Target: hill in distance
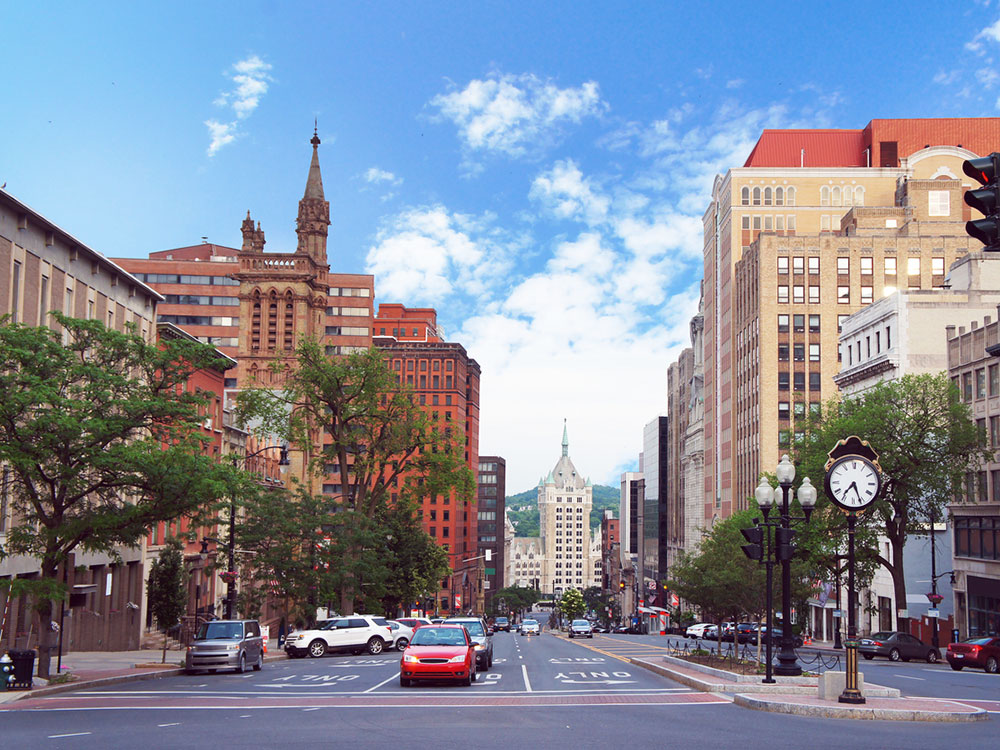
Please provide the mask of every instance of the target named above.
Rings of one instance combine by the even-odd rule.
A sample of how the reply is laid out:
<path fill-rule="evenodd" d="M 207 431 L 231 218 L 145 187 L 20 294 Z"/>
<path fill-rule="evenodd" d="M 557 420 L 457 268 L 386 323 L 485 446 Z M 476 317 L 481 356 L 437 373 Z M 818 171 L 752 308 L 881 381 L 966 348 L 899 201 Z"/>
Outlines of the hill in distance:
<path fill-rule="evenodd" d="M 539 514 L 537 504 L 537 487 L 517 494 L 506 496 L 506 507 L 507 513 L 515 527 L 517 537 L 534 537 L 539 535 Z M 593 503 L 590 519 L 592 529 L 600 526 L 600 521 L 606 509 L 612 509 L 618 517 L 620 488 L 601 485 L 593 485 Z"/>

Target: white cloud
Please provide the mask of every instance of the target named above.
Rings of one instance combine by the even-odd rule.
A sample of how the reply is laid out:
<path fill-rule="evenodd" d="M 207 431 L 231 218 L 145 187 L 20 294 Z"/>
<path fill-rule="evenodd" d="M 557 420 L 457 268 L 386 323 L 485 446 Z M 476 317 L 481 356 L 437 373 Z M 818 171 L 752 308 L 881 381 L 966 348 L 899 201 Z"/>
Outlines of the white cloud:
<path fill-rule="evenodd" d="M 388 184 L 394 186 L 398 186 L 402 184 L 403 180 L 395 175 L 391 172 L 375 167 L 371 167 L 363 174 L 363 179 L 370 184 Z"/>
<path fill-rule="evenodd" d="M 234 119 L 229 122 L 220 122 L 213 118 L 204 123 L 209 130 L 210 140 L 208 155 L 213 156 L 222 147 L 232 142 L 239 136 L 238 123 L 248 118 L 257 109 L 263 96 L 268 91 L 272 66 L 255 55 L 235 63 L 227 75 L 234 85 L 231 89 L 220 94 L 213 103 L 215 106 L 231 110 Z"/>
<path fill-rule="evenodd" d="M 555 166 L 535 178 L 528 196 L 540 202 L 559 218 L 581 218 L 589 224 L 595 224 L 603 221 L 607 213 L 610 202 L 608 198 L 597 193 L 589 180 L 585 179 L 577 165 L 571 160 L 557 162 Z"/>
<path fill-rule="evenodd" d="M 456 89 L 433 98 L 429 104 L 439 111 L 441 117 L 455 123 L 467 152 L 491 152 L 517 157 L 535 154 L 554 141 L 565 124 L 581 122 L 584 118 L 598 116 L 606 109 L 596 82 L 589 81 L 576 88 L 560 88 L 551 81 L 544 81 L 533 75 L 493 74 L 482 80 L 472 80 L 462 89 Z"/>

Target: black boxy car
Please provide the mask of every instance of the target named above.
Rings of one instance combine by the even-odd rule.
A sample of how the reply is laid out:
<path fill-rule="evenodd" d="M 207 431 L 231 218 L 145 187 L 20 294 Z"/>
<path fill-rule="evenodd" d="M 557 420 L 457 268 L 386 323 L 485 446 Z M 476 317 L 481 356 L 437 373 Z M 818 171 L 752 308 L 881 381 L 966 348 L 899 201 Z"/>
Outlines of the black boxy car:
<path fill-rule="evenodd" d="M 510 620 L 506 617 L 496 617 L 494 623 L 494 630 L 498 632 L 501 631 L 510 632 Z"/>

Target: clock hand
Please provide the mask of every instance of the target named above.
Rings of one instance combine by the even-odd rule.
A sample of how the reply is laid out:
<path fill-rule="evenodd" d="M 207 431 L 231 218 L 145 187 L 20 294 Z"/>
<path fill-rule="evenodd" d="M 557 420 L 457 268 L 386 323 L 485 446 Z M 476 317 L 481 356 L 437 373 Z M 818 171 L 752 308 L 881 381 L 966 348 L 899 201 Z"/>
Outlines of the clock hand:
<path fill-rule="evenodd" d="M 856 482 L 852 482 L 845 493 L 845 501 L 846 499 L 846 494 L 850 489 L 854 489 L 857 498 L 860 503 L 861 497 L 860 499 L 860 494 L 857 488 Z"/>

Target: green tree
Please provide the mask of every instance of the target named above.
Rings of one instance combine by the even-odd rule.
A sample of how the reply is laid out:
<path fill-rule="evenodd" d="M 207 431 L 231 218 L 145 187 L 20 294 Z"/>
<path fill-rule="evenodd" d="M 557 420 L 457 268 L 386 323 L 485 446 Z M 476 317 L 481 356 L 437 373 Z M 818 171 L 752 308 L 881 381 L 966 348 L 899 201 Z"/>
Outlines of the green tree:
<path fill-rule="evenodd" d="M 819 491 L 818 515 L 837 519 L 827 526 L 840 532 L 831 539 L 838 550 L 846 550 L 844 514 L 825 497 L 822 479 L 829 451 L 842 439 L 854 434 L 869 442 L 877 453 L 885 476 L 882 497 L 858 518 L 857 548 L 888 571 L 893 580 L 895 599 L 901 608 L 905 606 L 906 594 L 903 549 L 908 535 L 925 532 L 931 518 L 942 518 L 948 500 L 962 493 L 966 476 L 990 456 L 983 433 L 977 428 L 958 391 L 945 374 L 931 375 L 909 375 L 879 384 L 855 398 L 829 401 L 809 426 L 804 440 L 798 447 L 800 470 L 821 480 L 814 483 Z M 889 556 L 880 553 L 875 540 L 880 533 L 889 540 Z M 906 618 L 898 618 L 897 629 L 907 630 Z"/>
<path fill-rule="evenodd" d="M 571 588 L 564 592 L 560 600 L 560 608 L 562 612 L 569 621 L 581 617 L 586 610 L 586 605 L 582 593 L 577 589 Z"/>
<path fill-rule="evenodd" d="M 296 352 L 296 365 L 287 372 L 283 391 L 251 387 L 240 392 L 238 410 L 244 422 L 255 421 L 265 432 L 288 436 L 294 443 L 318 448 L 316 434 L 324 434 L 328 438 L 316 452 L 309 468 L 318 476 L 325 476 L 332 469 L 342 478 L 343 492 L 338 504 L 365 519 L 374 519 L 381 508 L 392 501 L 393 492 L 413 497 L 454 496 L 458 508 L 470 502 L 475 492 L 475 479 L 464 458 L 464 438 L 459 427 L 434 420 L 418 403 L 413 393 L 388 367 L 382 355 L 375 349 L 336 358 L 328 357 L 317 340 L 302 340 Z M 351 609 L 359 592 L 353 575 L 341 576 L 341 608 Z M 344 573 L 359 565 L 366 568 L 364 547 L 349 546 L 343 550 Z M 363 582 L 375 589 L 375 570 Z M 352 530 L 371 533 L 356 526 Z"/>
<path fill-rule="evenodd" d="M 189 376 L 199 369 L 226 367 L 213 347 L 182 339 L 170 339 L 157 345 L 145 342 L 131 327 L 126 333 L 108 329 L 95 320 L 79 320 L 52 313 L 61 331 L 0 321 L 0 461 L 12 469 L 11 510 L 18 523 L 8 532 L 1 554 L 22 554 L 38 558 L 40 570 L 35 599 L 40 622 L 39 676 L 47 677 L 56 634 L 49 625 L 53 612 L 52 585 L 61 583 L 60 569 L 76 550 L 117 556 L 121 547 L 136 546 L 154 523 L 196 513 L 226 493 L 231 471 L 201 453 L 201 407 L 209 403 L 210 393 L 199 393 L 184 387 Z"/>
<path fill-rule="evenodd" d="M 386 571 L 386 578 L 382 597 L 383 611 L 393 616 L 400 609 L 407 609 L 427 592 L 436 590 L 441 579 L 450 573 L 447 552 L 434 541 L 424 530 L 413 503 L 404 499 L 393 505 L 383 506 L 376 517 L 376 523 L 385 535 L 386 545 L 380 560 Z"/>
<path fill-rule="evenodd" d="M 164 633 L 162 657 L 161 662 L 165 663 L 167 646 L 168 631 L 176 625 L 184 614 L 187 606 L 187 572 L 184 567 L 182 541 L 171 537 L 166 543 L 158 558 L 151 563 L 147 583 L 147 607 Z"/>
<path fill-rule="evenodd" d="M 494 601 L 498 601 L 502 599 L 506 604 L 509 610 L 522 614 L 541 598 L 539 591 L 531 587 L 511 586 L 498 590 L 494 596 Z"/>

